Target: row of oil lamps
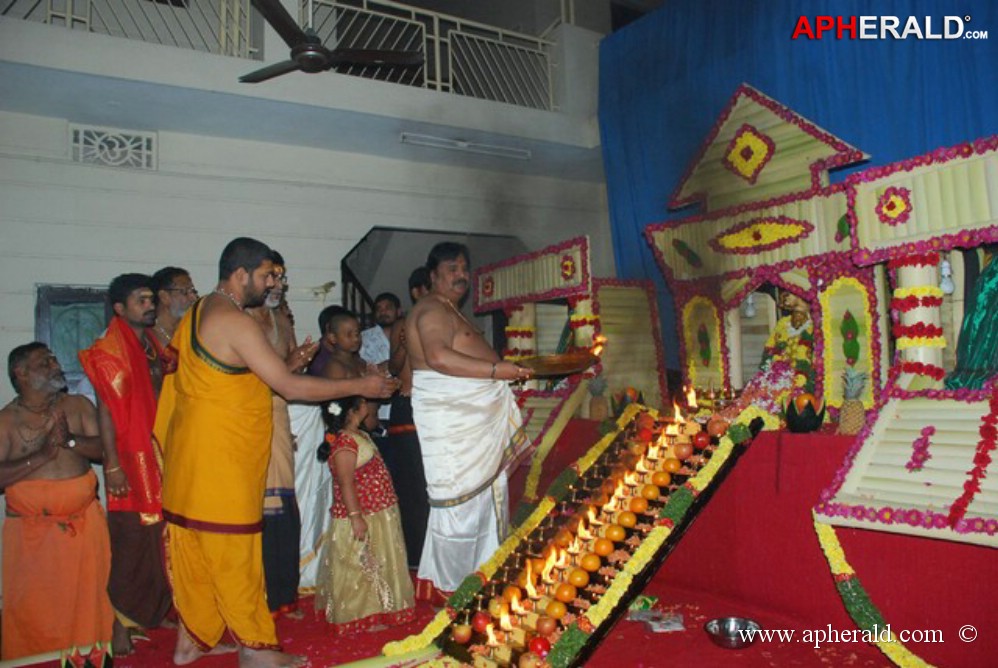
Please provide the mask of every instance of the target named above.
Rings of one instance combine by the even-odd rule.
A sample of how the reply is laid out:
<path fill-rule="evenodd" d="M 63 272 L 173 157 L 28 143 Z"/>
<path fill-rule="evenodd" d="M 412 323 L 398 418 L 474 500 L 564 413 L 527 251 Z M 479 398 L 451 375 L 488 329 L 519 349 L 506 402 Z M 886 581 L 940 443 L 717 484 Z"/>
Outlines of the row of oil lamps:
<path fill-rule="evenodd" d="M 712 451 L 710 436 L 697 423 L 683 421 L 677 408 L 672 419 L 661 423 L 648 413 L 641 413 L 573 487 L 568 496 L 534 530 L 450 627 L 450 648 L 470 645 L 468 651 L 474 658 L 474 665 L 483 668 L 516 665 L 530 668 L 544 665 L 544 657 L 575 616 L 596 604 L 614 576 L 654 525 L 654 519 L 670 493 L 706 462 Z M 470 643 L 476 637 L 483 642 Z"/>

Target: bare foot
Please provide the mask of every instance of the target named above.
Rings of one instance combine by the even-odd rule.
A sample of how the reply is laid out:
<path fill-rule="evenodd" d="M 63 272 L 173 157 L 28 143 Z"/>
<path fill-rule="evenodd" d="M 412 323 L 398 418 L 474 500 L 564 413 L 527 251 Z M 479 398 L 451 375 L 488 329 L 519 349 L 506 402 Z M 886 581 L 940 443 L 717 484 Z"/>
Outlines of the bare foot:
<path fill-rule="evenodd" d="M 284 616 L 289 619 L 296 620 L 300 620 L 304 618 L 304 613 L 301 609 L 295 608 L 284 613 Z"/>
<path fill-rule="evenodd" d="M 177 641 L 173 658 L 174 664 L 180 666 L 189 664 L 204 656 L 232 653 L 237 651 L 238 647 L 233 644 L 221 644 L 217 645 L 207 652 L 203 651 L 192 641 L 183 628 L 182 625 L 178 625 L 178 630 Z"/>
<path fill-rule="evenodd" d="M 133 653 L 134 649 L 128 629 L 120 623 L 118 619 L 114 620 L 112 634 L 112 649 L 114 656 L 119 657 L 127 656 Z"/>
<path fill-rule="evenodd" d="M 308 664 L 306 657 L 297 655 L 293 655 L 273 650 L 255 650 L 245 647 L 239 647 L 239 668 L 300 668 Z"/>

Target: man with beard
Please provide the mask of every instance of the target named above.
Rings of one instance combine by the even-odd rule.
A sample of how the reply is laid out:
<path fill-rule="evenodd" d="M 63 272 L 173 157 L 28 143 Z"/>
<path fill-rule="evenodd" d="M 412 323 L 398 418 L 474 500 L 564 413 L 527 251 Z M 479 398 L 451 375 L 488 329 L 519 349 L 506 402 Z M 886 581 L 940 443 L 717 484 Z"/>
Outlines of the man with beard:
<path fill-rule="evenodd" d="M 426 265 L 431 277 L 431 291 L 415 305 L 405 324 L 406 351 L 413 370 L 412 387 L 413 416 L 420 441 L 430 507 L 426 537 L 418 571 L 417 597 L 433 601 L 454 591 L 466 576 L 475 571 L 496 549 L 509 528 L 506 469 L 530 442 L 522 435 L 520 411 L 506 381 L 528 379 L 530 370 L 500 359 L 479 330 L 458 309 L 469 288 L 469 252 L 464 245 L 443 241 L 431 250 Z"/>
<path fill-rule="evenodd" d="M 106 590 L 111 558 L 107 524 L 96 496 L 97 478 L 89 464 L 103 455 L 95 408 L 85 396 L 64 394 L 66 383 L 59 363 L 46 345 L 36 342 L 13 348 L 8 357 L 8 372 L 17 397 L 0 411 L 0 488 L 5 488 L 7 505 L 3 531 L 3 585 L 2 648 L 0 659 L 6 660 L 110 642 L 114 613 Z"/>
<path fill-rule="evenodd" d="M 295 618 L 302 618 L 297 606 L 299 576 L 299 545 L 301 524 L 295 495 L 294 442 L 291 429 L 288 404 L 278 393 L 272 394 L 273 429 L 263 511 L 263 559 L 269 609 L 275 614 L 282 613 Z M 268 294 L 262 306 L 245 310 L 258 323 L 274 350 L 286 363 L 290 371 L 297 372 L 307 366 L 318 347 L 308 337 L 301 347 L 296 346 L 293 327 L 284 310 L 280 308 L 287 286 L 287 276 L 284 259 L 277 251 L 273 251 L 273 270 L 276 276 L 276 285 Z"/>
<path fill-rule="evenodd" d="M 97 395 L 100 430 L 104 446 L 104 472 L 109 495 L 107 500 L 112 559 L 108 589 L 116 614 L 112 649 L 117 657 L 132 653 L 131 631 L 160 626 L 171 606 L 171 593 L 163 562 L 163 535 L 161 454 L 153 436 L 158 396 L 164 377 L 164 350 L 152 331 L 156 316 L 151 277 L 140 274 L 122 274 L 111 281 L 108 292 L 114 315 L 106 331 L 90 348 L 80 351 L 79 360 Z"/>
<path fill-rule="evenodd" d="M 260 326 L 242 309 L 262 306 L 277 280 L 270 248 L 255 239 L 238 238 L 226 245 L 219 262 L 219 281 L 214 291 L 195 304 L 183 318 L 171 342 L 178 352 L 178 366 L 173 391 L 176 396 L 165 443 L 164 514 L 167 521 L 168 564 L 174 588 L 174 598 L 182 624 L 173 658 L 175 665 L 189 664 L 204 654 L 235 650 L 218 644 L 227 628 L 239 645 L 240 667 L 301 666 L 305 659 L 282 653 L 266 599 L 262 558 L 262 510 L 273 422 L 271 388 L 288 400 L 319 401 L 353 395 L 388 397 L 397 385 L 387 377 L 372 375 L 354 379 L 328 380 L 292 373 L 265 337 Z"/>

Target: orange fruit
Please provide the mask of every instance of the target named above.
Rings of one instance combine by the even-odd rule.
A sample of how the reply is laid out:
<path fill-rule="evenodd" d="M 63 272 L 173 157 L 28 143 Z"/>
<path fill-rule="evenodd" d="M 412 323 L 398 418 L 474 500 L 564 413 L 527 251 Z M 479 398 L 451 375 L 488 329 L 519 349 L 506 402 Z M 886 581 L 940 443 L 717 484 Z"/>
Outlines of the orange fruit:
<path fill-rule="evenodd" d="M 607 526 L 604 532 L 604 537 L 609 540 L 616 542 L 622 541 L 626 538 L 626 533 L 623 527 L 615 524 L 612 524 Z"/>
<path fill-rule="evenodd" d="M 678 459 L 669 457 L 663 463 L 663 467 L 666 472 L 673 473 L 678 472 L 682 466 L 682 462 Z"/>
<path fill-rule="evenodd" d="M 567 612 L 567 608 L 564 602 L 556 600 L 552 600 L 547 606 L 545 610 L 546 615 L 556 620 L 558 620 L 565 616 Z"/>
<path fill-rule="evenodd" d="M 569 583 L 562 583 L 557 586 L 554 594 L 556 599 L 564 603 L 568 603 L 574 600 L 577 595 L 577 588 L 573 585 Z"/>
<path fill-rule="evenodd" d="M 648 499 L 641 497 L 635 497 L 630 499 L 629 504 L 629 510 L 637 514 L 645 512 L 648 508 Z"/>
<path fill-rule="evenodd" d="M 571 543 L 573 539 L 573 534 L 564 529 L 558 531 L 554 538 L 554 544 L 562 548 L 567 548 Z"/>
<path fill-rule="evenodd" d="M 580 565 L 586 572 L 597 572 L 601 566 L 601 559 L 597 554 L 587 553 L 580 559 Z"/>
<path fill-rule="evenodd" d="M 614 551 L 614 547 L 613 542 L 605 538 L 597 538 L 594 542 L 593 548 L 595 553 L 600 556 L 606 556 Z"/>
<path fill-rule="evenodd" d="M 660 488 L 669 486 L 671 480 L 671 474 L 667 471 L 656 471 L 652 477 L 652 484 Z M 679 464 L 678 460 L 668 460 L 671 461 L 675 461 Z"/>
<path fill-rule="evenodd" d="M 641 489 L 641 496 L 650 501 L 658 499 L 660 495 L 659 487 L 655 484 L 645 484 Z"/>
<path fill-rule="evenodd" d="M 617 516 L 617 521 L 622 527 L 629 528 L 633 528 L 637 522 L 637 517 L 633 512 L 627 511 L 622 511 Z"/>
<path fill-rule="evenodd" d="M 639 457 L 643 455 L 647 452 L 648 446 L 646 442 L 631 442 L 628 446 L 628 451 L 633 454 Z"/>
<path fill-rule="evenodd" d="M 523 600 L 523 594 L 519 586 L 513 585 L 507 585 L 504 589 L 502 594 L 502 598 L 506 601 L 511 601 L 514 597 L 519 600 Z"/>
<path fill-rule="evenodd" d="M 581 568 L 576 568 L 571 571 L 568 576 L 568 583 L 578 588 L 583 588 L 588 585 L 590 578 L 588 571 Z"/>

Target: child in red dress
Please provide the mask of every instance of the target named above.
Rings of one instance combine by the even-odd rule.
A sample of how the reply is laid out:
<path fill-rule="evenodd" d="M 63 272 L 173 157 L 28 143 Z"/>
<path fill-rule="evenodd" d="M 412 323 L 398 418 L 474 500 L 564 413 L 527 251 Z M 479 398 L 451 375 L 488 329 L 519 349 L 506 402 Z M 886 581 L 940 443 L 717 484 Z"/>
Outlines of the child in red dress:
<path fill-rule="evenodd" d="M 409 574 L 398 505 L 391 478 L 374 444 L 361 427 L 369 409 L 367 401 L 361 397 L 350 397 L 330 402 L 326 414 L 327 428 L 326 441 L 319 449 L 319 460 L 328 461 L 333 474 L 334 496 L 331 527 L 323 537 L 315 601 L 316 611 L 322 611 L 336 634 L 376 629 L 406 623 L 414 618 L 414 592 Z"/>

